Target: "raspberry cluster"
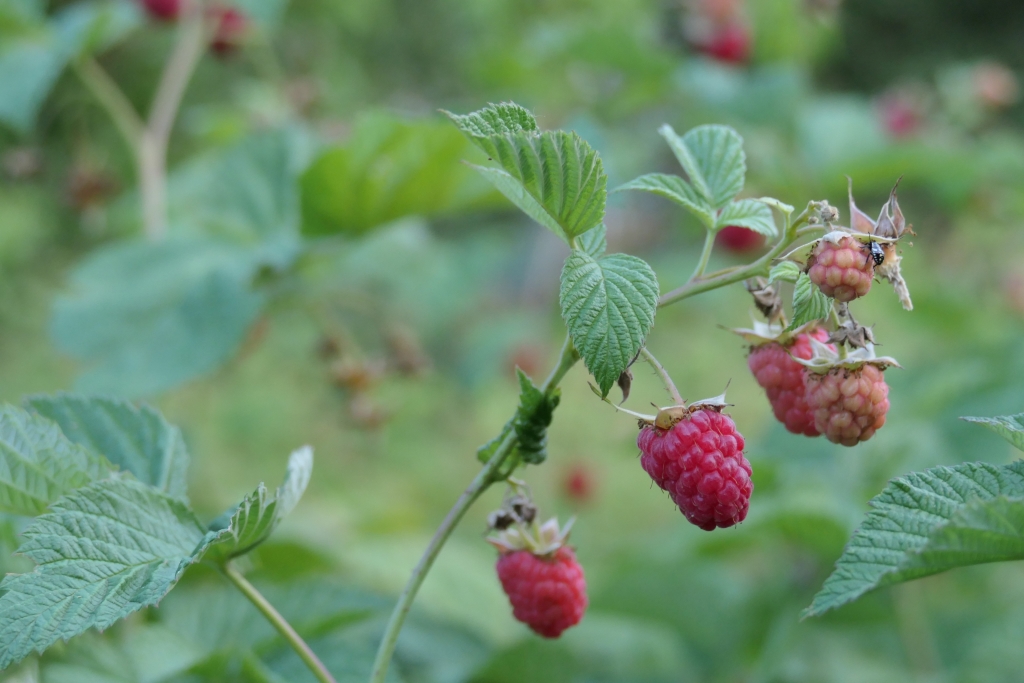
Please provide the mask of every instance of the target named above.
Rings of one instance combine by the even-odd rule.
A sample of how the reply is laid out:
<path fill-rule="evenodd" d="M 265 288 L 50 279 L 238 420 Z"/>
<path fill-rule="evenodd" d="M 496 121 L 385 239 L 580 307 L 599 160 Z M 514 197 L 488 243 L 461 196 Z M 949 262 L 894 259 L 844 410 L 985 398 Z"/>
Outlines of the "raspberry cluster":
<path fill-rule="evenodd" d="M 821 433 L 815 426 L 814 416 L 806 401 L 806 380 L 807 370 L 795 358 L 809 360 L 813 354 L 810 338 L 823 342 L 828 340 L 828 332 L 820 328 L 796 335 L 789 345 L 784 346 L 776 341 L 753 347 L 748 358 L 748 366 L 760 386 L 765 390 L 775 416 L 789 432 L 814 437 Z"/>
<path fill-rule="evenodd" d="M 642 454 L 641 465 L 659 487 L 668 492 L 688 521 L 704 530 L 729 527 L 743 521 L 746 517 L 753 488 L 751 466 L 743 454 L 744 440 L 730 417 L 713 408 L 700 408 L 693 411 L 666 430 L 650 424 L 641 430 L 637 442 Z"/>
<path fill-rule="evenodd" d="M 502 586 L 512 605 L 514 617 L 528 626 L 539 635 L 548 638 L 558 638 L 566 629 L 580 622 L 588 605 L 584 573 L 571 548 L 563 545 L 549 555 L 537 555 L 528 550 L 518 550 L 501 554 L 497 563 L 497 573 Z"/>
<path fill-rule="evenodd" d="M 868 439 L 885 424 L 887 412 L 889 408 L 888 387 L 884 379 L 882 370 L 871 364 L 865 364 L 854 369 L 836 367 L 824 374 L 808 373 L 806 398 L 808 406 L 813 413 L 815 428 L 833 442 L 849 447 Z"/>
<path fill-rule="evenodd" d="M 851 236 L 843 236 L 836 243 L 823 238 L 815 246 L 807 262 L 807 273 L 809 278 L 826 296 L 833 297 L 837 302 L 844 303 L 866 295 L 870 289 L 874 272 L 874 263 L 869 247 Z"/>

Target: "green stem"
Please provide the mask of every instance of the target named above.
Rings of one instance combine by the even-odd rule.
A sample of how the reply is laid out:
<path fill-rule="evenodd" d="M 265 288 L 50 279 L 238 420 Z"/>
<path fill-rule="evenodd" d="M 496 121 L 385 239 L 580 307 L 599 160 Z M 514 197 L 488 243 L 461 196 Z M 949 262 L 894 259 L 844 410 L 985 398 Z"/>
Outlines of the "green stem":
<path fill-rule="evenodd" d="M 105 70 L 92 57 L 84 57 L 72 62 L 74 72 L 112 119 L 122 137 L 134 156 L 138 154 L 138 148 L 144 132 L 144 123 L 121 89 Z"/>
<path fill-rule="evenodd" d="M 388 621 L 375 661 L 370 681 L 374 683 L 383 683 L 403 625 L 418 591 L 437 557 L 455 528 L 472 505 L 489 486 L 500 480 L 498 473 L 503 462 L 513 453 L 517 439 L 513 429 L 500 444 L 495 452 L 460 496 L 438 528 L 412 573 Z M 540 388 L 545 393 L 553 389 L 580 357 L 567 336 L 558 363 Z"/>
<path fill-rule="evenodd" d="M 267 619 L 296 652 L 320 683 L 336 683 L 334 678 L 308 645 L 289 623 L 243 575 L 233 565 L 229 563 L 221 568 L 224 574 L 254 605 Z"/>
<path fill-rule="evenodd" d="M 708 264 L 713 248 L 715 240 L 715 234 L 712 230 L 708 229 L 706 233 L 705 241 L 702 250 L 699 261 L 689 281 L 692 281 L 702 276 Z"/>
<path fill-rule="evenodd" d="M 668 373 L 662 365 L 644 345 L 640 352 L 644 359 L 650 364 L 661 379 L 666 389 L 674 401 L 676 405 L 684 405 L 685 402 L 673 381 Z"/>
<path fill-rule="evenodd" d="M 162 73 L 138 150 L 137 160 L 140 176 L 140 190 L 144 231 L 149 238 L 155 240 L 162 239 L 167 230 L 166 161 L 171 131 L 187 86 L 206 46 L 207 41 L 203 3 L 199 0 L 186 2 L 184 13 L 179 25 L 176 42 Z"/>
<path fill-rule="evenodd" d="M 753 277 L 767 275 L 773 261 L 784 252 L 797 239 L 798 227 L 807 220 L 809 211 L 805 210 L 792 221 L 788 223 L 779 241 L 772 249 L 757 260 L 747 266 L 728 268 L 707 277 L 701 277 L 696 274 L 684 285 L 661 296 L 658 306 L 663 307 L 698 294 L 709 291 Z M 702 271 L 702 267 L 698 264 L 698 271 Z M 705 250 L 710 253 L 706 242 Z"/>

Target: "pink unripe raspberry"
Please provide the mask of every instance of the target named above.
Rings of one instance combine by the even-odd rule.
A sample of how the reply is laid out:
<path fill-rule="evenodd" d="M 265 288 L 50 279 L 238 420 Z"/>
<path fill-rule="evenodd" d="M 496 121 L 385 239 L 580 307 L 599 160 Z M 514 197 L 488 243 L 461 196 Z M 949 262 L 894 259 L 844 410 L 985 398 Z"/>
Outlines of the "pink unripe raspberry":
<path fill-rule="evenodd" d="M 760 386 L 765 390 L 775 416 L 789 432 L 814 437 L 819 435 L 819 431 L 815 428 L 814 415 L 806 403 L 806 368 L 793 358 L 809 360 L 813 354 L 810 338 L 825 342 L 829 336 L 826 330 L 819 328 L 806 333 L 797 335 L 789 346 L 773 342 L 754 347 L 748 358 L 748 366 Z"/>
<path fill-rule="evenodd" d="M 846 446 L 853 446 L 868 439 L 885 424 L 886 414 L 889 408 L 888 387 L 884 379 L 882 370 L 873 365 L 866 364 L 856 369 L 837 367 L 824 374 L 808 373 L 806 401 L 814 415 L 815 427 L 831 441 Z"/>
<path fill-rule="evenodd" d="M 580 622 L 588 605 L 584 573 L 571 548 L 563 545 L 549 555 L 536 555 L 527 550 L 518 550 L 501 554 L 497 563 L 497 573 L 502 586 L 512 605 L 514 617 L 545 638 L 558 638 L 564 630 Z"/>
<path fill-rule="evenodd" d="M 827 296 L 832 297 L 838 302 L 849 302 L 868 293 L 872 283 L 874 264 L 869 247 L 851 236 L 843 236 L 835 243 L 824 239 L 819 241 L 814 248 L 808 261 L 808 277 Z"/>
<path fill-rule="evenodd" d="M 213 36 L 210 43 L 210 49 L 217 57 L 226 58 L 237 50 L 250 26 L 245 14 L 235 8 L 217 5 L 211 5 L 208 9 L 209 16 L 214 26 Z"/>
<path fill-rule="evenodd" d="M 753 489 L 750 464 L 743 454 L 744 440 L 730 417 L 714 409 L 702 408 L 694 411 L 665 430 L 649 424 L 641 430 L 637 442 L 642 454 L 641 465 L 659 487 L 668 492 L 689 522 L 705 530 L 732 526 L 744 520 L 748 511 L 749 499 Z"/>
<path fill-rule="evenodd" d="M 178 18 L 181 8 L 181 0 L 141 0 L 141 3 L 149 15 L 154 18 L 161 21 L 172 21 Z"/>
<path fill-rule="evenodd" d="M 705 42 L 697 46 L 701 52 L 720 61 L 733 64 L 744 64 L 750 59 L 751 43 L 751 36 L 749 31 L 742 23 L 730 23 L 720 28 Z"/>

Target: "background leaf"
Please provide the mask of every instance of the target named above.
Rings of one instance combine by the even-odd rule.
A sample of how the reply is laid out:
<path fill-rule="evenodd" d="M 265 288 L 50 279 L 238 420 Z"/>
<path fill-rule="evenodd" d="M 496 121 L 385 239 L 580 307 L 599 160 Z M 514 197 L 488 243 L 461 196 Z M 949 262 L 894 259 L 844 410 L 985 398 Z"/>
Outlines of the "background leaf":
<path fill-rule="evenodd" d="M 92 481 L 108 476 L 113 468 L 104 458 L 68 440 L 57 425 L 42 417 L 8 405 L 0 406 L 0 511 L 29 516 L 40 514 L 53 502 L 65 494 Z"/>
<path fill-rule="evenodd" d="M 6 577 L 0 586 L 0 668 L 92 628 L 104 629 L 136 610 L 159 601 L 173 587 L 192 560 L 192 552 L 206 531 L 183 503 L 133 479 L 107 479 L 76 490 L 55 502 L 48 513 L 39 517 L 22 533 L 26 540 L 19 550 L 38 564 L 34 572 Z"/>
<path fill-rule="evenodd" d="M 72 274 L 73 293 L 57 299 L 51 324 L 52 339 L 65 352 L 83 361 L 87 368 L 75 384 L 81 391 L 119 394 L 128 397 L 155 394 L 216 369 L 234 353 L 262 308 L 264 296 L 251 288 L 251 281 L 262 260 L 259 250 L 212 239 L 178 238 L 155 243 L 140 240 L 119 243 L 94 251 Z"/>
<path fill-rule="evenodd" d="M 284 481 L 272 498 L 262 482 L 252 494 L 247 496 L 232 514 L 227 527 L 218 531 L 196 550 L 195 561 L 210 560 L 221 563 L 248 552 L 266 540 L 285 516 L 290 513 L 301 497 L 310 479 L 313 463 L 312 449 L 306 446 L 291 453 Z"/>
<path fill-rule="evenodd" d="M 716 209 L 722 208 L 743 189 L 746 169 L 742 138 L 730 127 L 718 125 L 705 125 L 694 128 L 680 138 L 668 124 L 658 129 L 677 157 L 694 189 Z"/>
<path fill-rule="evenodd" d="M 805 612 L 805 616 L 816 616 L 854 600 L 870 590 L 970 564 L 1024 558 L 1024 475 L 1024 460 L 1002 467 L 981 463 L 966 463 L 952 467 L 941 467 L 895 479 L 871 503 L 872 509 L 852 537 L 830 576 Z"/>
<path fill-rule="evenodd" d="M 1024 413 L 1015 415 L 993 417 L 989 418 L 983 417 L 962 417 L 961 419 L 987 427 L 1001 436 L 1019 450 L 1024 450 Z"/>
<path fill-rule="evenodd" d="M 770 238 L 778 237 L 778 231 L 774 221 L 770 207 L 758 200 L 750 199 L 743 199 L 729 202 L 717 216 L 715 223 L 716 230 L 729 226 L 737 226 L 744 227 Z"/>
<path fill-rule="evenodd" d="M 4 45 L 0 46 L 0 120 L 21 132 L 27 132 L 34 124 L 37 112 L 66 65 L 81 52 L 102 49 L 117 41 L 141 23 L 141 13 L 137 4 L 128 0 L 111 0 L 92 2 L 79 2 L 62 8 L 43 26 L 25 36 L 14 38 L 5 37 Z"/>
<path fill-rule="evenodd" d="M 430 216 L 447 215 L 494 206 L 501 202 L 500 197 L 461 160 L 468 158 L 482 160 L 482 156 L 464 136 L 443 122 L 430 120 L 407 120 L 383 113 L 367 113 L 358 119 L 346 144 L 323 150 L 301 178 L 303 232 L 312 235 L 335 234 L 360 234 L 405 216 Z"/>
<path fill-rule="evenodd" d="M 650 266 L 640 258 L 624 254 L 613 254 L 597 260 L 581 250 L 573 250 L 563 266 L 559 296 L 562 315 L 577 349 L 605 395 L 640 350 L 653 323 L 659 294 L 657 278 Z"/>
<path fill-rule="evenodd" d="M 88 397 L 66 393 L 50 395 L 37 395 L 25 399 L 26 407 L 57 423 L 65 436 L 73 442 L 101 455 L 120 468 L 131 472 L 142 482 L 155 487 L 174 497 L 187 502 L 187 475 L 189 456 L 180 429 L 169 423 L 153 408 L 146 406 L 137 407 L 126 401 L 102 397 Z"/>

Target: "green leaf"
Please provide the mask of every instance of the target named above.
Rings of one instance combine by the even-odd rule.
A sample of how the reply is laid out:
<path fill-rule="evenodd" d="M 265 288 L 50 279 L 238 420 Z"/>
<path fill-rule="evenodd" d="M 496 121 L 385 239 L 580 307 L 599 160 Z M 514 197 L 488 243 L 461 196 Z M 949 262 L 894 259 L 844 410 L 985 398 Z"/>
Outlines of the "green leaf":
<path fill-rule="evenodd" d="M 130 397 L 159 393 L 218 368 L 235 352 L 262 308 L 264 296 L 252 289 L 251 282 L 263 260 L 259 247 L 249 248 L 218 240 L 176 238 L 156 243 L 142 240 L 117 243 L 96 250 L 72 272 L 72 294 L 58 298 L 51 323 L 51 337 L 60 349 L 85 363 L 87 368 L 75 384 L 83 392 L 112 393 Z"/>
<path fill-rule="evenodd" d="M 556 388 L 550 393 L 542 392 L 521 369 L 516 368 L 520 389 L 520 401 L 514 421 L 514 428 L 518 439 L 517 450 L 524 462 L 531 464 L 541 464 L 546 458 L 547 430 L 553 420 L 553 413 L 560 401 L 560 391 Z"/>
<path fill-rule="evenodd" d="M 458 115 L 447 111 L 443 111 L 459 129 L 475 144 L 491 157 L 495 156 L 493 146 L 488 139 L 493 136 L 506 135 L 521 132 L 534 132 L 539 130 L 535 117 L 526 109 L 512 102 L 491 104 L 480 110 L 464 115 Z"/>
<path fill-rule="evenodd" d="M 811 321 L 825 319 L 829 315 L 832 304 L 832 299 L 823 294 L 817 286 L 812 283 L 806 273 L 800 273 L 794 287 L 793 309 L 794 313 L 789 329 L 793 329 Z"/>
<path fill-rule="evenodd" d="M 986 418 L 987 417 L 961 417 L 966 421 L 983 425 L 1000 435 L 1019 450 L 1024 450 L 1024 413 L 1015 415 Z"/>
<path fill-rule="evenodd" d="M 691 130 L 680 138 L 669 125 L 663 125 L 658 132 L 665 138 L 687 175 L 694 189 L 716 209 L 722 208 L 743 189 L 746 169 L 742 138 L 730 127 L 718 125 L 704 125 Z"/>
<path fill-rule="evenodd" d="M 444 122 L 432 120 L 408 120 L 375 111 L 361 116 L 356 122 L 350 138 L 344 145 L 325 149 L 301 178 L 303 232 L 307 234 L 360 234 L 403 217 L 450 215 L 502 205 L 502 198 L 468 166 L 460 161 L 468 158 L 482 161 L 483 157 L 465 137 Z"/>
<path fill-rule="evenodd" d="M 651 173 L 637 178 L 617 188 L 616 191 L 625 190 L 639 190 L 653 193 L 671 200 L 682 206 L 693 213 L 706 226 L 713 226 L 715 222 L 715 212 L 706 199 L 681 177 L 667 174 Z"/>
<path fill-rule="evenodd" d="M 792 283 L 796 283 L 803 273 L 799 265 L 792 261 L 783 261 L 773 266 L 769 273 L 768 284 L 772 284 L 776 281 L 783 281 Z"/>
<path fill-rule="evenodd" d="M 568 242 L 601 223 L 605 211 L 607 179 L 599 155 L 578 134 L 561 131 L 548 131 L 539 134 L 526 132 L 488 138 L 494 148 L 492 156 L 504 170 L 489 167 L 473 166 L 495 187 L 529 216 Z"/>
<path fill-rule="evenodd" d="M 489 461 L 494 455 L 501 444 L 508 436 L 514 428 L 515 418 L 512 418 L 503 426 L 499 434 L 477 449 L 477 457 L 480 462 L 485 463 Z"/>
<path fill-rule="evenodd" d="M 591 256 L 595 258 L 600 258 L 605 252 L 607 248 L 606 227 L 603 222 L 596 227 L 586 232 L 577 239 L 577 247 Z"/>
<path fill-rule="evenodd" d="M 177 167 L 170 176 L 168 189 L 171 230 L 177 236 L 222 237 L 241 244 L 257 245 L 271 240 L 282 251 L 297 251 L 300 214 L 298 179 L 310 162 L 312 142 L 297 129 L 283 128 L 249 136 L 232 146 L 200 155 Z"/>
<path fill-rule="evenodd" d="M 0 406 L 0 512 L 32 516 L 43 513 L 49 505 L 68 492 L 110 475 L 113 469 L 109 462 L 88 450 L 68 440 L 57 425 L 42 417 L 8 405 Z"/>
<path fill-rule="evenodd" d="M 0 669 L 27 656 L 92 628 L 105 629 L 120 619 L 163 598 L 193 561 L 192 551 L 203 538 L 205 530 L 188 508 L 181 502 L 133 479 L 106 479 L 76 490 L 53 503 L 50 512 L 37 518 L 23 533 L 26 540 L 19 551 L 38 564 L 32 573 L 7 576 L 0 585 Z"/>
<path fill-rule="evenodd" d="M 895 479 L 870 503 L 872 508 L 852 537 L 830 576 L 803 615 L 816 616 L 854 600 L 871 590 L 971 564 L 1024 558 L 1024 460 L 1001 467 L 985 463 L 966 463 L 952 467 L 941 467 Z"/>
<path fill-rule="evenodd" d="M 141 13 L 136 3 L 124 0 L 101 2 L 79 2 L 63 8 L 48 21 L 45 28 L 26 36 L 5 40 L 0 52 L 0 119 L 22 133 L 32 129 L 38 110 L 68 62 L 83 52 L 102 49 L 121 39 L 141 22 Z"/>
<path fill-rule="evenodd" d="M 642 259 L 627 254 L 613 254 L 596 260 L 588 254 L 577 249 L 572 251 L 561 270 L 560 303 L 562 315 L 577 349 L 605 395 L 639 352 L 653 324 L 660 291 L 655 273 Z"/>
<path fill-rule="evenodd" d="M 120 468 L 132 472 L 138 480 L 155 487 L 174 497 L 187 502 L 187 473 L 189 457 L 180 429 L 170 424 L 155 410 L 147 406 L 137 407 L 126 401 L 101 397 L 88 397 L 66 393 L 32 396 L 25 400 L 26 407 L 57 423 L 65 436 L 73 442 L 101 455 Z"/>
<path fill-rule="evenodd" d="M 778 231 L 774 221 L 770 207 L 758 200 L 750 199 L 743 199 L 730 202 L 724 207 L 718 215 L 715 224 L 715 230 L 730 226 L 737 226 L 744 227 L 770 238 L 778 237 Z"/>
<path fill-rule="evenodd" d="M 224 563 L 235 557 L 245 554 L 266 540 L 284 517 L 292 511 L 304 492 L 311 475 L 313 463 L 312 449 L 306 446 L 291 453 L 284 481 L 272 498 L 262 482 L 252 494 L 245 497 L 233 513 L 226 528 L 211 533 L 201 548 L 197 549 L 195 556 L 196 561 L 209 560 L 219 563 Z"/>

